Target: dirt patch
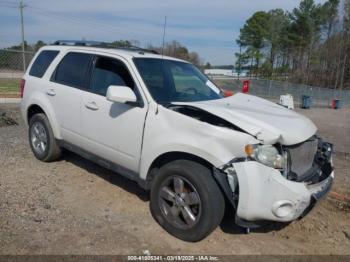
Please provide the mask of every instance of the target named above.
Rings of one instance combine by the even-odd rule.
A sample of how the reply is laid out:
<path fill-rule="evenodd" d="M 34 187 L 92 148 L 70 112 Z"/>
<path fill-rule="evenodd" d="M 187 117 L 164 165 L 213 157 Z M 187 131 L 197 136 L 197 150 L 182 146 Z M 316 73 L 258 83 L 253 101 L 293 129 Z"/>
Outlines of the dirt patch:
<path fill-rule="evenodd" d="M 27 139 L 27 130 L 20 118 L 18 108 L 10 105 L 2 108 L 20 125 L 0 127 L 0 254 L 143 254 L 147 252 L 154 254 L 322 254 L 350 254 L 350 213 L 348 209 L 341 207 L 330 197 L 322 201 L 303 219 L 289 224 L 271 224 L 247 234 L 234 224 L 234 218 L 228 214 L 222 223 L 209 237 L 198 243 L 186 243 L 171 236 L 154 221 L 149 210 L 149 193 L 139 188 L 137 184 L 92 163 L 72 153 L 66 152 L 61 160 L 51 163 L 43 163 L 35 159 L 30 151 Z M 350 162 L 347 154 L 336 153 L 334 160 L 336 177 L 333 190 L 338 193 L 348 195 L 350 186 Z M 320 128 L 320 135 L 333 135 L 322 132 L 332 129 L 325 127 L 328 121 L 323 121 L 321 126 L 315 121 Z M 335 141 L 342 140 L 334 137 Z"/>
<path fill-rule="evenodd" d="M 0 127 L 2 127 L 14 125 L 18 125 L 17 121 L 15 121 L 12 117 L 8 116 L 8 115 L 5 111 L 1 111 L 0 109 Z"/>
<path fill-rule="evenodd" d="M 318 133 L 325 139 L 329 141 L 335 145 L 335 149 L 337 153 L 350 153 L 350 108 L 342 108 L 338 110 L 329 109 L 323 108 L 313 108 L 309 110 L 301 109 L 296 109 L 296 111 L 308 117 L 315 123 L 318 128 Z"/>
<path fill-rule="evenodd" d="M 331 204 L 340 210 L 344 212 L 349 212 L 350 210 L 350 202 L 342 200 L 334 199 L 331 195 L 329 198 Z M 335 192 L 330 192 L 333 193 Z"/>

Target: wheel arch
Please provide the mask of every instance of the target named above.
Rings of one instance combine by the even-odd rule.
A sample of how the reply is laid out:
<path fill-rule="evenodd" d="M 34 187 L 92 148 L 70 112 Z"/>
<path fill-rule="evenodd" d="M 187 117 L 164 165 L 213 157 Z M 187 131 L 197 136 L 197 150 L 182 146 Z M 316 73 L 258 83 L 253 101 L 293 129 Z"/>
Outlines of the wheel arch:
<path fill-rule="evenodd" d="M 171 152 L 166 152 L 161 154 L 153 160 L 153 161 L 148 169 L 146 180 L 148 185 L 151 185 L 153 179 L 156 175 L 158 170 L 164 165 L 170 162 L 177 160 L 190 160 L 195 162 L 201 164 L 211 170 L 214 168 L 214 164 L 211 163 L 207 160 L 197 155 L 191 153 L 180 151 L 169 151 Z"/>
<path fill-rule="evenodd" d="M 33 104 L 29 106 L 27 112 L 26 119 L 27 117 L 27 120 L 28 124 L 30 120 L 35 114 L 42 113 L 46 115 L 47 115 L 43 109 L 38 105 L 37 104 Z"/>
<path fill-rule="evenodd" d="M 42 113 L 46 115 L 48 119 L 56 139 L 62 139 L 61 134 L 59 128 L 59 127 L 55 114 L 51 108 L 50 110 L 50 105 L 44 105 L 47 103 L 41 103 L 37 101 L 33 101 L 27 108 L 25 116 L 26 117 L 26 121 L 29 125 L 30 118 L 34 115 L 38 113 Z"/>

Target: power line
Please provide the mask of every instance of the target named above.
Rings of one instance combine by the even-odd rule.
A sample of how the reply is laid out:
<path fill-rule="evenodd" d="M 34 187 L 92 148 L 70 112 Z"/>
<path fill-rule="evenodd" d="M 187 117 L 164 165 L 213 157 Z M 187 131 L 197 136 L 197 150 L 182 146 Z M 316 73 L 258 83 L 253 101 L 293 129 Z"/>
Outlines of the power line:
<path fill-rule="evenodd" d="M 134 26 L 130 29 L 126 30 L 120 27 L 117 27 L 113 25 L 99 22 L 95 21 L 88 17 L 81 18 L 71 15 L 60 14 L 56 12 L 44 9 L 43 8 L 31 5 L 25 5 L 29 10 L 35 12 L 35 13 L 53 20 L 59 19 L 61 21 L 65 21 L 70 23 L 83 25 L 89 27 L 89 30 L 92 30 L 100 32 L 105 32 L 112 33 L 117 35 L 121 35 L 128 38 L 137 38 L 141 36 L 143 41 L 149 41 L 149 39 L 152 43 L 155 39 L 154 35 L 158 37 L 162 35 L 159 31 L 159 27 L 154 29 L 153 32 L 142 30 Z M 190 36 L 191 39 L 203 41 L 205 39 L 198 37 Z M 163 42 L 165 42 L 165 30 L 163 33 Z M 53 26 L 58 26 L 60 23 L 54 23 Z M 150 23 L 155 26 L 154 22 Z M 215 39 L 209 39 L 212 41 Z M 2 3 L 0 0 L 0 4 Z M 167 26 L 166 24 L 163 25 Z M 134 19 L 137 20 L 137 18 Z"/>
<path fill-rule="evenodd" d="M 111 32 L 115 33 L 117 32 L 123 33 L 128 36 L 132 35 L 137 36 L 143 35 L 150 39 L 154 40 L 151 35 L 163 36 L 159 33 L 159 29 L 155 29 L 154 32 L 150 33 L 149 30 L 147 32 L 139 30 L 137 27 L 129 30 L 124 30 L 120 27 L 116 28 L 116 26 L 110 24 L 98 22 L 88 17 L 84 17 L 83 21 L 80 17 L 72 15 L 67 15 L 55 12 L 41 8 L 36 6 L 31 5 L 27 7 L 33 11 L 49 18 L 52 19 L 55 17 L 61 19 L 74 23 L 78 24 L 85 25 L 93 26 L 94 29 L 101 31 Z M 203 41 L 204 38 L 191 36 L 191 39 Z M 148 24 L 149 23 L 155 26 L 154 20 L 148 20 Z M 164 27 L 164 22 L 160 23 L 157 23 L 157 25 Z M 169 27 L 168 22 L 166 27 Z M 137 18 L 133 18 L 136 20 L 138 20 Z M 213 41 L 215 39 L 209 39 Z M 130 17 L 127 19 L 132 19 Z"/>
<path fill-rule="evenodd" d="M 136 20 L 145 23 L 153 24 L 158 26 L 163 25 L 163 23 L 157 19 L 147 19 L 141 18 L 143 19 L 132 17 L 127 17 L 119 16 L 119 18 L 127 20 L 127 19 L 132 20 Z M 31 5 L 28 7 L 35 9 L 43 11 L 47 13 L 55 14 L 61 16 L 65 16 L 60 13 L 61 12 L 56 12 L 39 7 Z M 104 25 L 109 25 L 104 23 L 98 22 L 96 23 L 96 21 L 94 20 L 89 19 L 89 17 L 84 17 L 84 20 L 89 20 L 94 22 L 97 24 Z M 69 15 L 69 17 L 72 17 L 72 15 Z"/>
<path fill-rule="evenodd" d="M 162 37 L 162 33 L 159 32 L 159 29 L 154 31 L 150 33 L 149 31 L 146 32 L 134 27 L 134 29 L 124 30 L 120 27 L 116 28 L 116 27 L 110 24 L 103 23 L 94 21 L 90 19 L 84 17 L 84 21 L 79 18 L 71 15 L 67 16 L 62 14 L 58 14 L 55 12 L 50 11 L 40 8 L 32 6 L 27 6 L 30 10 L 40 15 L 54 20 L 56 18 L 72 23 L 87 26 L 89 26 L 89 29 L 95 30 L 101 32 L 116 33 L 120 35 L 129 37 L 133 37 L 138 38 L 136 37 L 143 36 L 143 41 L 149 40 L 154 41 L 154 36 Z M 198 37 L 190 36 L 191 39 L 201 41 L 212 41 L 216 42 L 215 39 L 209 39 Z M 164 21 L 163 24 L 164 26 Z M 167 27 L 168 29 L 168 24 Z"/>
<path fill-rule="evenodd" d="M 68 16 L 47 10 L 38 7 L 32 6 L 28 6 L 31 10 L 41 14 L 42 15 L 52 18 L 51 16 L 61 19 L 62 19 L 75 23 L 86 25 L 98 26 L 98 29 L 103 31 L 103 30 L 107 31 L 112 32 L 110 31 L 117 32 L 123 32 L 129 36 L 131 31 L 132 33 L 132 30 L 124 30 L 121 28 L 116 29 L 115 26 L 109 24 L 98 22 L 94 20 L 84 17 L 84 20 L 81 20 L 81 18 L 78 18 L 71 15 Z M 134 30 L 139 35 L 144 35 L 149 36 L 149 31 L 148 33 L 140 31 Z M 108 30 L 104 27 L 108 27 L 109 29 Z"/>
<path fill-rule="evenodd" d="M 0 6 L 5 7 L 12 8 L 16 8 L 19 6 L 12 4 L 14 3 L 10 4 L 0 2 Z"/>
<path fill-rule="evenodd" d="M 16 3 L 9 1 L 0 1 L 0 4 L 4 3 L 7 4 L 11 4 L 12 6 L 12 4 L 16 5 Z"/>
<path fill-rule="evenodd" d="M 131 35 L 137 36 L 141 35 L 146 36 L 146 39 L 152 39 L 152 37 L 149 32 L 147 33 L 143 31 L 137 30 L 124 30 L 120 28 L 116 29 L 115 28 L 114 26 L 108 24 L 92 22 L 88 19 L 81 20 L 72 16 L 59 15 L 53 12 L 48 11 L 44 11 L 43 9 L 30 6 L 27 8 L 29 8 L 36 13 L 42 16 L 55 20 L 55 18 L 71 23 L 78 24 L 90 27 L 88 28 L 100 32 L 102 31 L 119 35 L 123 35 L 128 37 L 133 36 Z"/>

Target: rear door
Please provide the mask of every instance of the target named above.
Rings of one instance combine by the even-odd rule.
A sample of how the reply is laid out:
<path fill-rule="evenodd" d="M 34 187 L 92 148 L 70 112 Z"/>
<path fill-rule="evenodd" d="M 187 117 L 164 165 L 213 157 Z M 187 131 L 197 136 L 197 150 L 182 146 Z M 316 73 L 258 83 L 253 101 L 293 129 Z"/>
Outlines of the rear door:
<path fill-rule="evenodd" d="M 81 119 L 82 133 L 84 137 L 84 145 L 85 149 L 96 154 L 101 157 L 128 169 L 137 172 L 141 151 L 144 123 L 147 111 L 147 107 L 143 100 L 137 83 L 131 69 L 126 62 L 118 59 L 104 56 L 96 56 L 92 68 L 89 90 L 82 92 Z M 107 90 L 110 85 L 118 85 L 127 86 L 133 90 L 138 98 L 139 105 L 111 102 L 106 99 L 106 94 Z"/>
<path fill-rule="evenodd" d="M 73 52 L 68 52 L 62 59 L 56 68 L 51 78 L 51 83 L 46 92 L 47 96 L 50 98 L 60 126 L 62 136 L 65 141 L 78 145 L 81 143 L 80 137 L 81 125 L 81 96 L 82 90 L 88 89 L 88 73 L 93 57 L 93 55 L 87 53 Z"/>

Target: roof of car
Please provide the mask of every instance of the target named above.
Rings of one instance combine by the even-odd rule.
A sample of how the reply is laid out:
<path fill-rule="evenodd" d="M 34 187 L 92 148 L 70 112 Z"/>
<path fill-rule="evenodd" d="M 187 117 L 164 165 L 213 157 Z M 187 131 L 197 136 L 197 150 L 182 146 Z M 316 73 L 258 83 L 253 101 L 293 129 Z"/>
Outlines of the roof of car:
<path fill-rule="evenodd" d="M 145 49 L 141 49 L 113 48 L 108 48 L 88 46 L 68 45 L 48 45 L 41 48 L 44 50 L 62 50 L 66 51 L 70 50 L 75 51 L 88 51 L 100 53 L 102 52 L 107 54 L 118 55 L 127 58 L 135 58 L 133 57 L 140 58 L 160 58 L 170 60 L 186 62 L 188 63 L 187 61 L 167 56 L 163 56 L 160 54 L 153 53 L 150 51 Z"/>

